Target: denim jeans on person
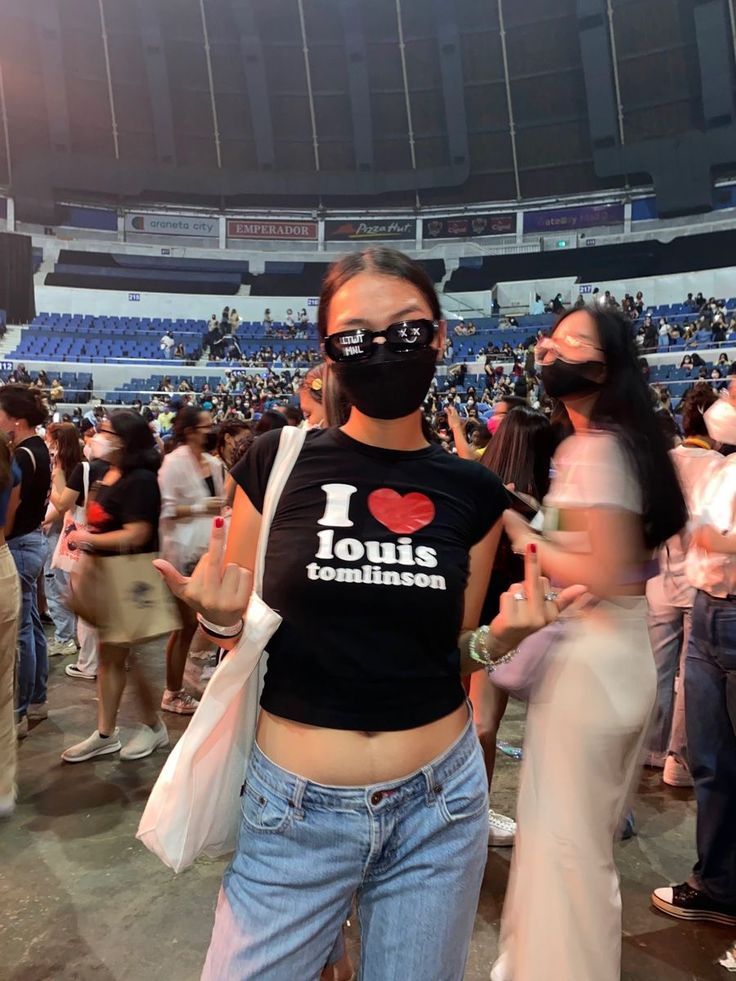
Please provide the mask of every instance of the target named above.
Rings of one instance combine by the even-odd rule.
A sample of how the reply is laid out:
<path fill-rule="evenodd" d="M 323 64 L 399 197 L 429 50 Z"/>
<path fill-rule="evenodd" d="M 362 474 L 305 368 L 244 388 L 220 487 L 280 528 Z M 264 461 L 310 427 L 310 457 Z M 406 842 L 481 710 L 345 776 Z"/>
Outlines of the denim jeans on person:
<path fill-rule="evenodd" d="M 680 763 L 687 764 L 687 740 L 685 720 L 685 685 L 686 657 L 691 626 L 691 609 L 662 603 L 654 603 L 649 600 L 648 623 L 650 640 L 657 670 L 657 700 L 651 729 L 647 739 L 646 765 L 663 768 L 668 754 L 674 755 Z"/>
<path fill-rule="evenodd" d="M 8 547 L 4 543 L 0 548 L 0 799 L 13 794 L 15 789 L 16 765 L 16 738 L 13 697 L 16 660 L 18 617 L 20 606 L 20 594 L 19 577 Z"/>
<path fill-rule="evenodd" d="M 36 587 L 39 577 L 43 571 L 48 549 L 46 537 L 39 529 L 9 541 L 8 546 L 15 562 L 21 586 L 21 612 L 18 634 L 18 677 L 17 710 L 18 719 L 25 716 L 30 704 L 45 703 L 47 698 L 48 656 L 46 639 L 38 608 Z"/>
<path fill-rule="evenodd" d="M 45 591 L 49 614 L 54 622 L 56 639 L 65 643 L 76 638 L 76 617 L 67 605 L 67 595 L 69 587 L 69 574 L 60 568 L 52 568 L 51 564 L 56 546 L 59 538 L 59 530 L 53 530 L 47 535 L 48 553 L 44 569 Z"/>
<path fill-rule="evenodd" d="M 690 881 L 694 887 L 702 890 L 710 899 L 736 907 L 736 705 L 734 701 L 736 682 L 736 600 L 719 600 L 699 590 L 695 600 L 687 662 L 685 711 L 687 726 L 689 763 L 694 782 L 697 805 L 697 861 Z"/>
<path fill-rule="evenodd" d="M 244 785 L 240 831 L 235 855 L 224 877 L 211 944 L 202 975 L 203 981 L 256 978 L 260 981 L 315 981 L 333 953 L 355 898 L 361 929 L 361 981 L 462 981 L 487 855 L 487 782 L 481 749 L 470 717 L 464 732 L 445 753 L 406 778 L 369 787 L 333 787 L 320 785 L 281 769 L 254 746 Z"/>

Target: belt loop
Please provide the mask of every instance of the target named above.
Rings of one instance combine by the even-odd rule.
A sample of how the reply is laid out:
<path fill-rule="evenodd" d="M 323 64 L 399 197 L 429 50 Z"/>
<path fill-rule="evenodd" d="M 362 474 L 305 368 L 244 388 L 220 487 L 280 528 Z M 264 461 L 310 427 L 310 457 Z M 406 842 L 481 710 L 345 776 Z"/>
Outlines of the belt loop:
<path fill-rule="evenodd" d="M 297 776 L 294 785 L 289 801 L 290 806 L 294 808 L 295 813 L 299 818 L 303 818 L 304 814 L 302 806 L 304 796 L 308 782 L 304 778 Z"/>
<path fill-rule="evenodd" d="M 427 790 L 427 803 L 432 804 L 435 802 L 437 795 L 441 792 L 442 788 L 439 784 L 433 769 L 432 765 L 426 765 L 421 771 L 425 779 Z"/>

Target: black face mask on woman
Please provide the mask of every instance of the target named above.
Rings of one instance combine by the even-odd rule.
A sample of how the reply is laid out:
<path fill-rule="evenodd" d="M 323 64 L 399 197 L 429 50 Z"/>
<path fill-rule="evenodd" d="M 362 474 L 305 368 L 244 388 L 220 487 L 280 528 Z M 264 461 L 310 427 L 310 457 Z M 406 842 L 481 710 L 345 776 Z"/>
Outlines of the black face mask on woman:
<path fill-rule="evenodd" d="M 588 394 L 598 391 L 602 386 L 602 381 L 597 380 L 595 376 L 600 376 L 605 367 L 601 362 L 592 361 L 580 362 L 569 362 L 558 358 L 552 362 L 541 366 L 541 378 L 546 394 L 553 398 L 563 399 L 567 396 L 582 395 Z"/>
<path fill-rule="evenodd" d="M 370 360 L 354 364 L 333 362 L 330 368 L 347 400 L 366 416 L 384 420 L 402 418 L 416 411 L 423 403 L 435 373 L 437 352 L 433 347 L 406 353 L 394 353 L 385 345 L 378 345 Z"/>

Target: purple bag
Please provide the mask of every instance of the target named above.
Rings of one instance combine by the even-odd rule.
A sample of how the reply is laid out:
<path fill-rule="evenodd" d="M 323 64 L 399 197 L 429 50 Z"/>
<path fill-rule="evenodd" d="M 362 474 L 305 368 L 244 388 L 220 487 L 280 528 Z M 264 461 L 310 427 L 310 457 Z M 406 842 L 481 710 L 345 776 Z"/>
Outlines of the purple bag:
<path fill-rule="evenodd" d="M 556 643 L 560 640 L 564 630 L 564 620 L 557 620 L 527 637 L 519 646 L 518 652 L 511 660 L 500 665 L 489 672 L 489 678 L 492 684 L 520 700 L 528 701 L 534 690 L 540 682 L 545 670 L 548 657 Z"/>

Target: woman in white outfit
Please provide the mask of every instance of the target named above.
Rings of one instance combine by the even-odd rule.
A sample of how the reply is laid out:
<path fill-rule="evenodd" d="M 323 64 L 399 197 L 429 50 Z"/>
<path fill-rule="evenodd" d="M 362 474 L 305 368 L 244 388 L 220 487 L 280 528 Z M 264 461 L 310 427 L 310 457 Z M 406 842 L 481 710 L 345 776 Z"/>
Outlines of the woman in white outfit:
<path fill-rule="evenodd" d="M 224 503 L 224 468 L 222 462 L 203 450 L 213 425 L 210 413 L 191 406 L 185 406 L 177 413 L 173 426 L 175 449 L 165 457 L 158 476 L 162 502 L 160 527 L 162 554 L 181 574 L 189 575 L 206 550 L 209 542 L 212 516 L 221 514 Z M 192 715 L 199 703 L 181 687 L 187 656 L 197 628 L 196 616 L 185 604 L 179 603 L 182 627 L 171 634 L 166 649 L 166 687 L 161 706 L 162 710 L 184 715 Z"/>
<path fill-rule="evenodd" d="M 551 488 L 545 499 L 545 534 L 538 537 L 518 514 L 506 513 L 506 529 L 517 552 L 536 540 L 543 572 L 558 585 L 581 583 L 589 590 L 550 646 L 543 676 L 530 701 L 517 817 L 518 833 L 502 929 L 501 957 L 490 976 L 496 981 L 619 981 L 621 949 L 621 898 L 612 847 L 624 809 L 637 776 L 656 689 L 656 673 L 647 629 L 646 580 L 656 573 L 653 551 L 686 523 L 687 512 L 678 481 L 657 425 L 626 320 L 611 310 L 578 309 L 563 316 L 550 339 L 541 341 L 536 354 L 546 392 L 563 403 L 575 431 L 555 453 Z"/>

